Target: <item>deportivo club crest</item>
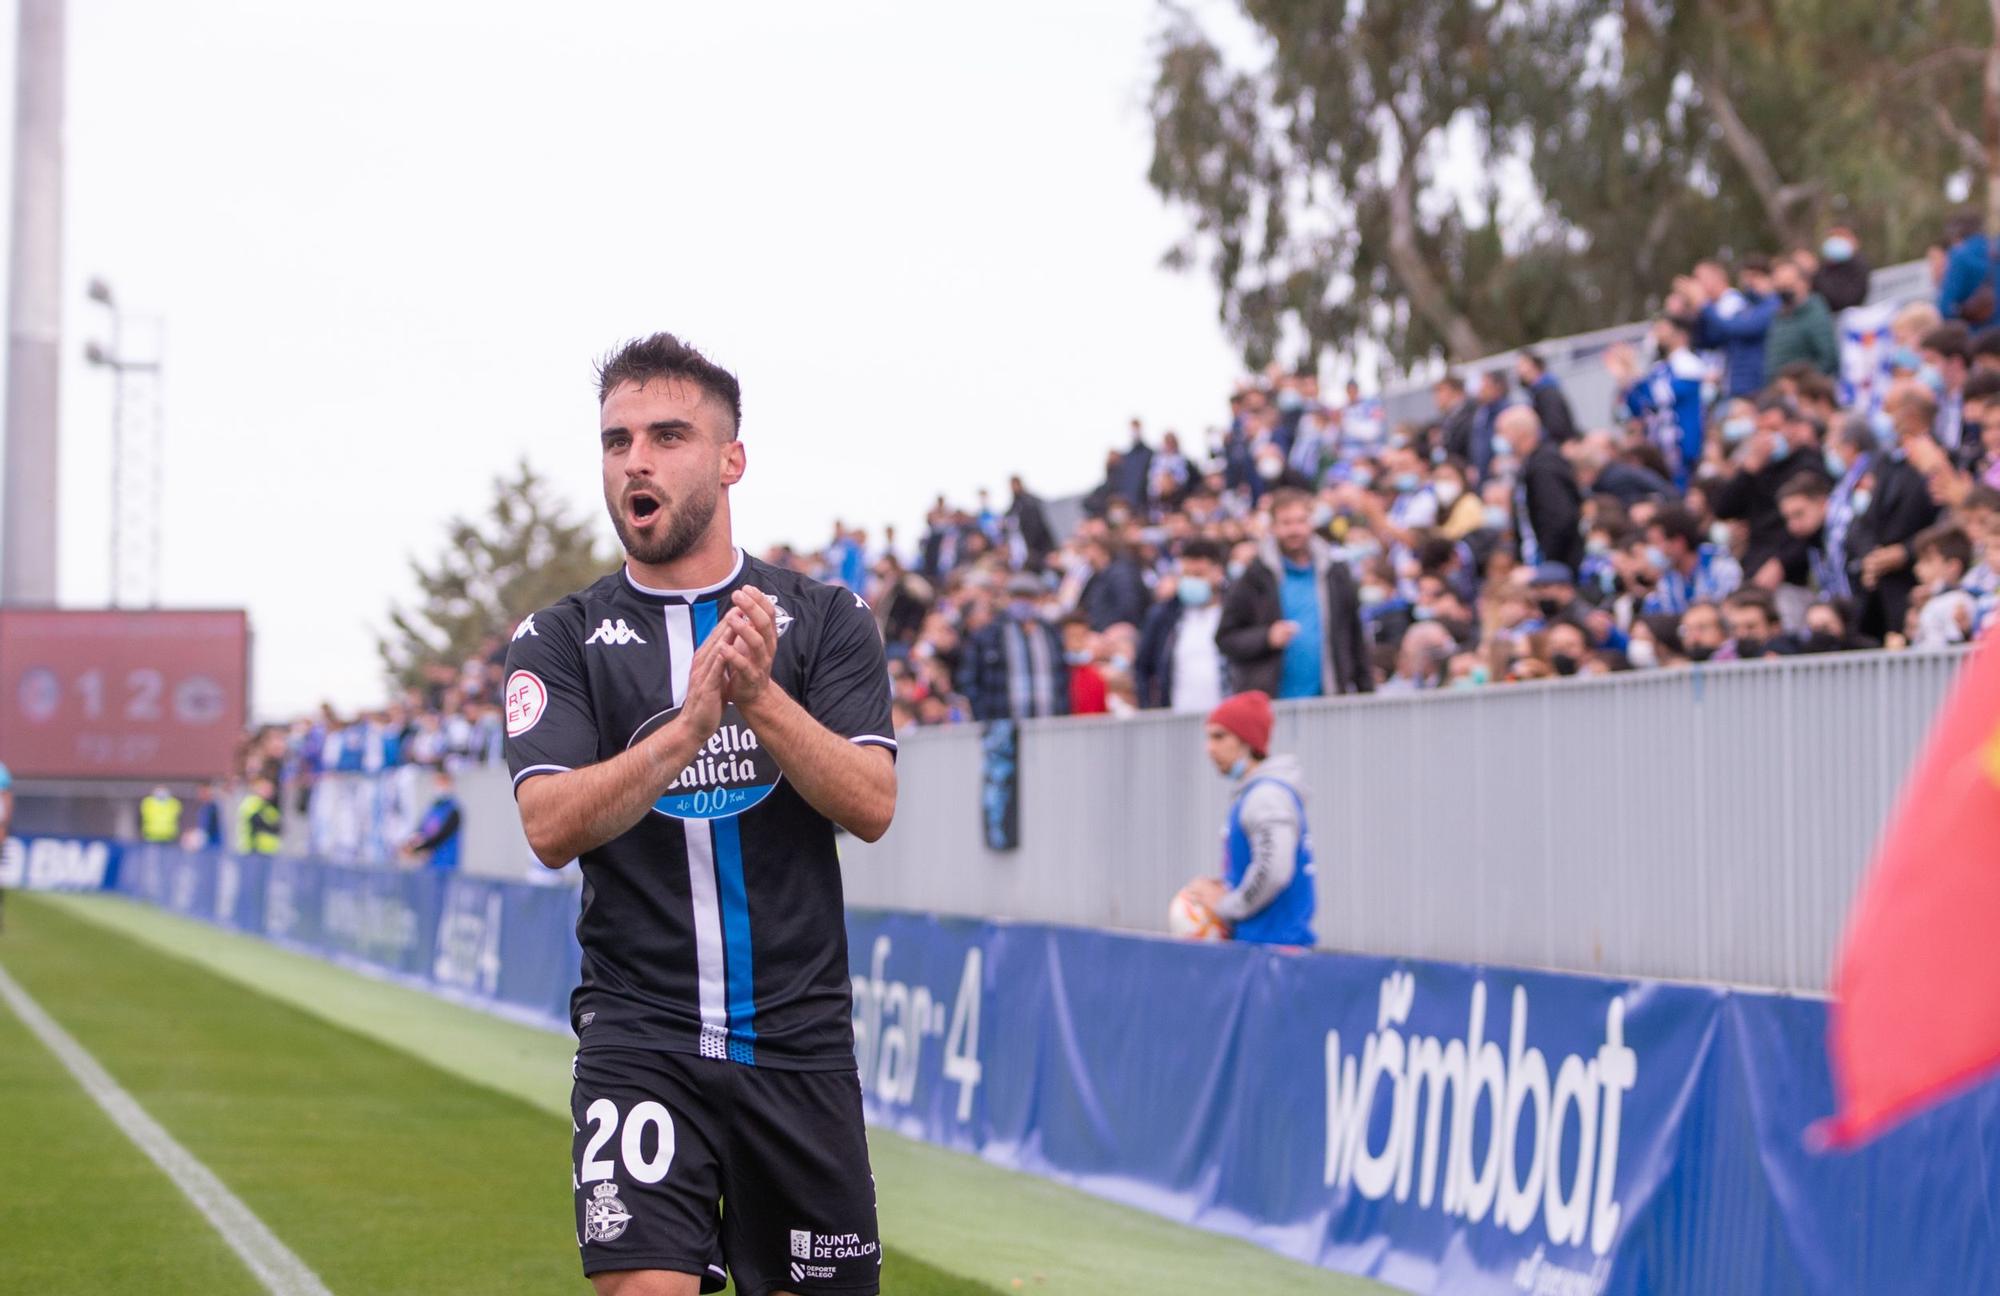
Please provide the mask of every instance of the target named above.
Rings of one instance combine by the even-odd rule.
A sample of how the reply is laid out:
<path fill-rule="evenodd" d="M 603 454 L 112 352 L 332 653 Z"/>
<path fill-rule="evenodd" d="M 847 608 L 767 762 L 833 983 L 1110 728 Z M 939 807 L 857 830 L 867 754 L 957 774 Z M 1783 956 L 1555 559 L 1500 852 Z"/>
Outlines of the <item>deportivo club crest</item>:
<path fill-rule="evenodd" d="M 610 1242 L 623 1234 L 632 1218 L 620 1199 L 616 1185 L 610 1182 L 601 1182 L 595 1185 L 592 1198 L 586 1202 L 584 1240 L 588 1242 Z"/>

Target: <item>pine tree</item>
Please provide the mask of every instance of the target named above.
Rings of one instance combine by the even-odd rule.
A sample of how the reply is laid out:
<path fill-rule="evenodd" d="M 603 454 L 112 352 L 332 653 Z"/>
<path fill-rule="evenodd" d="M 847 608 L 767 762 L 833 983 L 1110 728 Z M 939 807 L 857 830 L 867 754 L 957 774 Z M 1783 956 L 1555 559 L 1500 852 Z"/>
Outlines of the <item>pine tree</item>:
<path fill-rule="evenodd" d="M 448 546 L 431 565 L 412 558 L 411 568 L 421 596 L 413 608 L 390 607 L 390 631 L 377 643 L 387 674 L 397 685 L 421 685 L 427 667 L 442 664 L 456 669 L 490 635 L 509 633 L 523 617 L 596 580 L 617 563 L 614 553 L 599 546 L 593 521 L 577 519 L 562 501 L 552 498 L 546 482 L 523 461 L 513 477 L 494 480 L 494 500 L 484 520 L 453 519 L 447 526 Z"/>

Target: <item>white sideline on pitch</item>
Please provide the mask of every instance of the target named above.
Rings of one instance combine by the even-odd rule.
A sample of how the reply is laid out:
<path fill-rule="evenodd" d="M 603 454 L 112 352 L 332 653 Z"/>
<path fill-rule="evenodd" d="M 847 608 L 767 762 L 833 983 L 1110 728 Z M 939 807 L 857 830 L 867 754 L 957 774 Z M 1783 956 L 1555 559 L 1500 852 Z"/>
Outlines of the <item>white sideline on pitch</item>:
<path fill-rule="evenodd" d="M 273 1296 L 332 1296 L 319 1277 L 205 1166 L 168 1134 L 102 1067 L 75 1039 L 65 1031 L 0 967 L 0 995 L 22 1021 L 61 1062 L 117 1127 L 171 1179 Z"/>

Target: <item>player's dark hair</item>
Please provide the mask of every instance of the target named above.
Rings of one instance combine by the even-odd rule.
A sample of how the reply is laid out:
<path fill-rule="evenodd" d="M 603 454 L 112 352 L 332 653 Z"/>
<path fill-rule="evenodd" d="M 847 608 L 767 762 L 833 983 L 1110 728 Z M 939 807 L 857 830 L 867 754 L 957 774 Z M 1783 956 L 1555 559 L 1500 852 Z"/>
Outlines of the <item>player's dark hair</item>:
<path fill-rule="evenodd" d="M 733 439 L 741 425 L 741 387 L 735 376 L 671 333 L 659 332 L 647 337 L 629 340 L 597 364 L 600 405 L 619 384 L 630 382 L 640 386 L 653 379 L 676 378 L 694 383 L 729 409 L 732 421 L 730 431 Z"/>

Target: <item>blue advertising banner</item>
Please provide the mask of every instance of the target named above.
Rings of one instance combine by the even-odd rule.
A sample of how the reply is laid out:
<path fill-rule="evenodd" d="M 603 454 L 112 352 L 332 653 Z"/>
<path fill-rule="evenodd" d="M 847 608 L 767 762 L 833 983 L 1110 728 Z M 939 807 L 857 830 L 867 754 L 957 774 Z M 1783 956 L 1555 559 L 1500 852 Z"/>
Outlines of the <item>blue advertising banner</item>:
<path fill-rule="evenodd" d="M 1852 1156 L 1810 1152 L 1806 1129 L 1834 1108 L 1823 1043 L 1825 1002 L 1701 987 L 1160 940 L 1090 931 L 850 912 L 857 1053 L 872 1121 L 1324 1265 L 1427 1293 L 1994 1292 L 2000 1282 L 2000 1083 L 1970 1092 Z"/>
<path fill-rule="evenodd" d="M 430 869 L 402 870 L 341 865 L 295 857 L 239 856 L 128 844 L 111 888 L 183 915 L 233 928 L 557 1030 L 568 1030 L 568 997 L 578 978 L 580 955 L 573 933 L 578 897 L 573 887 L 498 882 Z"/>
<path fill-rule="evenodd" d="M 1987 1292 L 2000 1289 L 2000 1082 L 1971 1090 L 1853 1155 L 1809 1151 L 1807 1128 L 1835 1108 L 1824 1048 L 1825 1002 L 1716 988 L 1159 939 L 1094 931 L 851 910 L 848 919 L 856 1057 L 871 1122 L 1323 1265 L 1424 1293 L 1577 1294 Z M 427 871 L 396 871 L 50 838 L 7 846 L 13 885 L 109 886 L 130 896 L 561 1030 L 577 973 L 576 892 Z"/>
<path fill-rule="evenodd" d="M 38 836 L 10 836 L 0 841 L 0 889 L 51 890 L 95 890 L 116 885 L 123 844 L 107 838 Z"/>

